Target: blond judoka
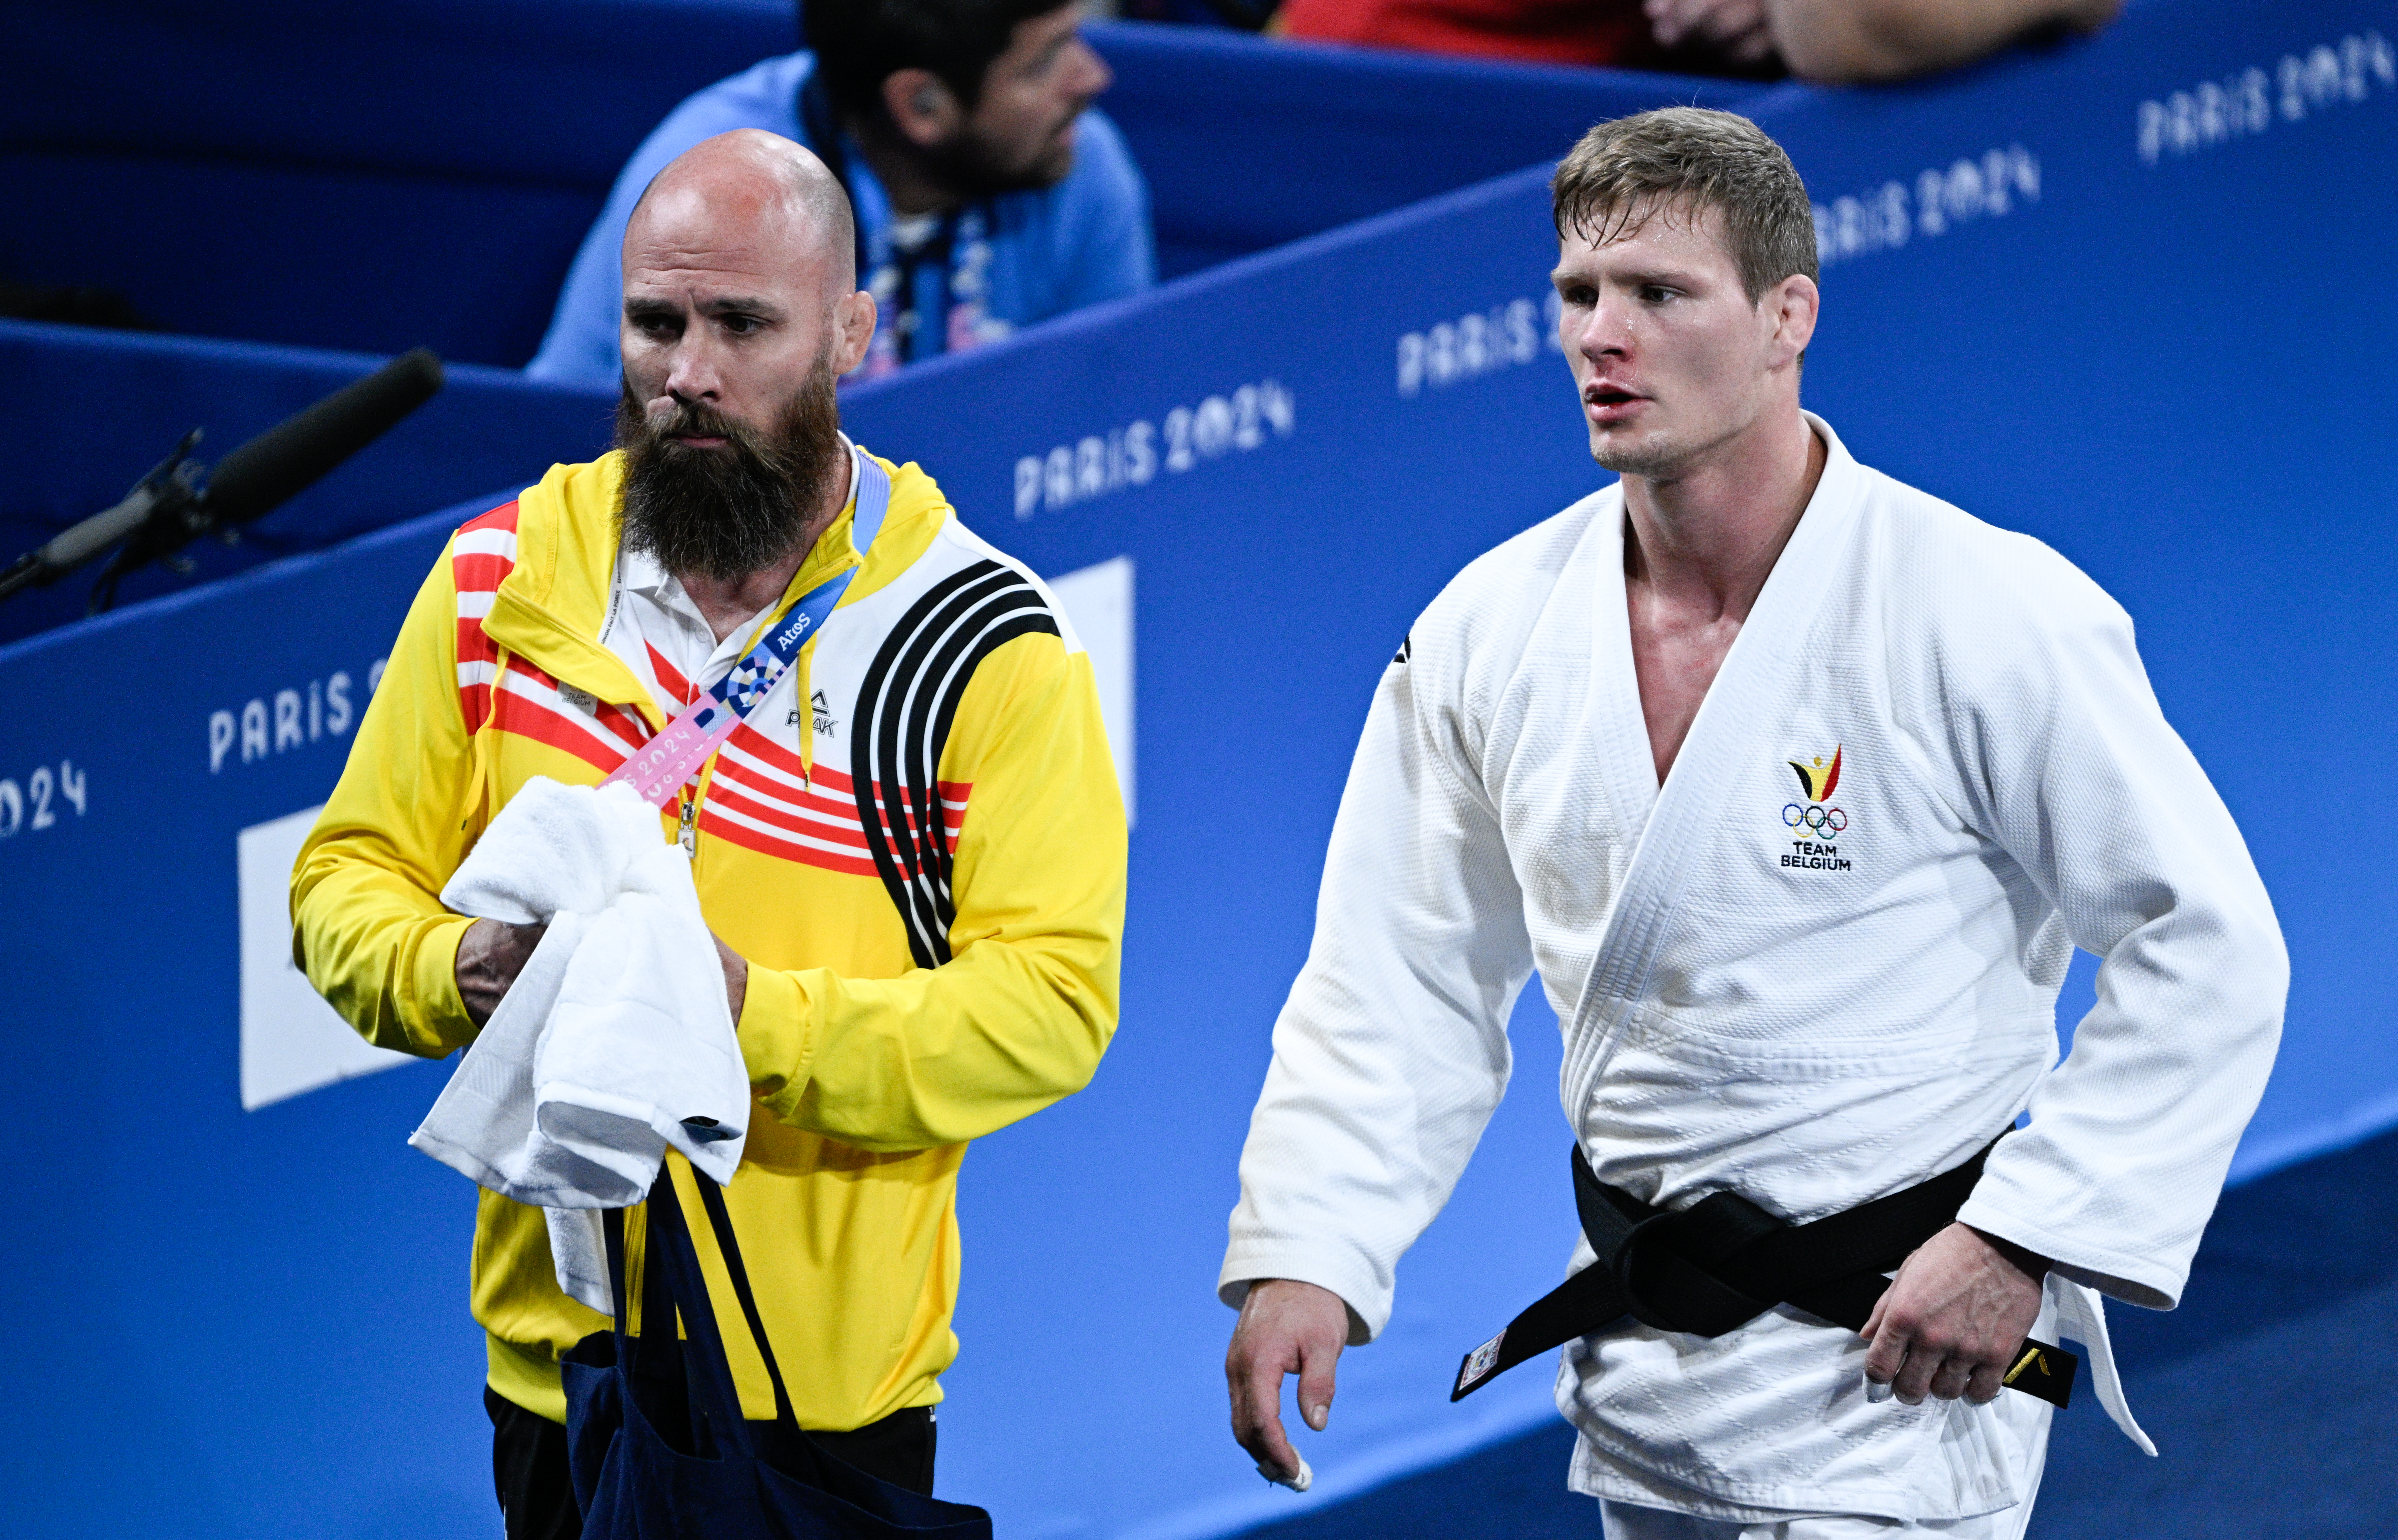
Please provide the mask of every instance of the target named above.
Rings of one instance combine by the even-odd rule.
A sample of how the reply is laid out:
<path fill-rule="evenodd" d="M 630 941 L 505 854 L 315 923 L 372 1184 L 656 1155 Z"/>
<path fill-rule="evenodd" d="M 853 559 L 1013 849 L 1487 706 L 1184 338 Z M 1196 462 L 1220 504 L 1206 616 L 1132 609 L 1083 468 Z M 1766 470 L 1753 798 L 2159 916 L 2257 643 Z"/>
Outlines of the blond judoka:
<path fill-rule="evenodd" d="M 1445 1203 L 1507 1081 L 1509 1011 L 1535 969 L 1565 1031 L 1562 1106 L 1595 1174 L 1646 1202 L 1677 1210 L 1728 1189 L 1793 1225 L 1844 1211 L 1960 1165 L 2028 1110 L 2028 1126 L 2001 1141 L 1957 1221 L 1914 1252 L 1862 1335 L 1785 1305 L 1714 1339 L 1623 1321 L 1567 1346 L 1556 1402 L 1581 1433 L 1569 1482 L 1602 1501 L 1609 1535 L 2020 1534 L 2041 1471 L 2050 1408 L 1999 1386 L 2008 1354 L 2028 1335 L 2084 1344 L 2108 1413 L 2143 1448 L 2108 1354 L 2099 1296 L 2170 1307 L 2272 1061 L 2288 973 L 2275 918 L 2236 826 L 2151 694 L 2124 611 L 2060 556 L 1858 463 L 1825 421 L 1799 409 L 1798 372 L 1819 308 L 1808 196 L 1785 155 L 1745 119 L 1679 108 L 1596 127 L 1556 174 L 1559 325 L 1596 458 L 1623 478 L 1472 563 L 1423 612 L 1376 692 L 1330 844 L 1312 953 L 1283 1012 L 1246 1150 L 1219 1292 L 1244 1308 L 1228 1359 L 1235 1435 L 1265 1467 L 1299 1468 L 1278 1414 L 1281 1378 L 1297 1372 L 1301 1415 L 1323 1426 L 1338 1354 L 1389 1320 L 1397 1260 Z M 2098 999 L 2058 1066 L 2054 1000 L 2076 945 L 2101 957 Z M 1527 1222 L 1571 1233 L 1564 1184 Z M 1492 1323 L 1457 1322 L 1461 1348 Z"/>

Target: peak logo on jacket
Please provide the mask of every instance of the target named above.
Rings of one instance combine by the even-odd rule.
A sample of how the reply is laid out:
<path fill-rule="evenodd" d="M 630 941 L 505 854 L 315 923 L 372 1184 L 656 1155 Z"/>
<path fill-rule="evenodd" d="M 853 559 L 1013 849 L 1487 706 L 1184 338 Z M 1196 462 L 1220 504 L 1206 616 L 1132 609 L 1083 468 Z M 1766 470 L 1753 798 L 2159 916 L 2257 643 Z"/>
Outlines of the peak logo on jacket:
<path fill-rule="evenodd" d="M 814 731 L 819 736 L 829 737 L 834 736 L 839 721 L 831 714 L 825 691 L 820 689 L 813 692 L 810 706 L 813 716 Z M 801 720 L 801 710 L 795 707 L 788 712 L 788 725 L 796 728 Z"/>
<path fill-rule="evenodd" d="M 1843 747 L 1838 743 L 1828 760 L 1821 756 L 1786 761 L 1799 782 L 1802 800 L 1786 803 L 1781 810 L 1780 822 L 1790 834 L 1791 850 L 1781 854 L 1781 866 L 1833 873 L 1852 870 L 1852 859 L 1841 854 L 1837 841 L 1849 826 L 1849 815 L 1830 800 L 1837 792 L 1843 771 Z"/>

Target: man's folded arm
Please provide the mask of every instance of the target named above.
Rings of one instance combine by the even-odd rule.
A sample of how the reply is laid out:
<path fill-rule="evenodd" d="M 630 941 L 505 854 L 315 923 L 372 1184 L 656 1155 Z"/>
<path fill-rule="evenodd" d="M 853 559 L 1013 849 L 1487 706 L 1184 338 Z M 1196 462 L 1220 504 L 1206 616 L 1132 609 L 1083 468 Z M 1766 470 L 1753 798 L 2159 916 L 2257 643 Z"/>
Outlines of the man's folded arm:
<path fill-rule="evenodd" d="M 478 831 L 462 827 L 471 763 L 457 680 L 455 594 L 447 547 L 422 586 L 365 712 L 341 779 L 303 847 L 291 881 L 294 959 L 324 998 L 370 1041 L 381 1047 L 438 1058 L 471 1041 L 477 1030 L 460 999 L 453 969 L 459 939 L 471 921 L 442 907 L 438 893 Z"/>
<path fill-rule="evenodd" d="M 1066 653 L 1056 636 L 1039 633 L 1009 640 L 984 660 L 965 692 L 941 760 L 941 779 L 971 785 L 955 855 L 951 961 L 889 979 L 843 978 L 824 968 L 782 971 L 750 965 L 738 1034 L 754 1089 L 783 1121 L 869 1151 L 932 1148 L 980 1136 L 1039 1110 L 1087 1084 L 1116 1027 L 1126 858 L 1125 821 L 1087 656 Z"/>
<path fill-rule="evenodd" d="M 1898 80 L 1963 65 L 2047 27 L 2094 33 L 2114 20 L 2122 0 L 1767 0 L 1765 9 L 1775 46 L 1794 76 L 1822 84 Z"/>
<path fill-rule="evenodd" d="M 2288 960 L 2270 902 L 2230 811 L 2162 714 L 2137 656 L 2130 619 L 2078 573 L 2032 576 L 2029 586 L 2049 591 L 2033 631 L 1973 713 L 1964 763 L 1983 767 L 1983 824 L 2058 908 L 2072 941 L 2101 958 L 2095 1005 L 2077 1026 L 2069 1056 L 2032 1094 L 2028 1127 L 2001 1143 L 1960 1220 L 2054 1260 L 2057 1272 L 2132 1303 L 2162 1309 L 2176 1303 L 2242 1132 L 2256 1107 L 2276 1051 L 2288 981 Z"/>
<path fill-rule="evenodd" d="M 1532 965 L 1520 897 L 1491 803 L 1471 773 L 1457 713 L 1426 706 L 1417 695 L 1442 693 L 1412 673 L 1434 666 L 1420 648 L 1412 663 L 1393 663 L 1377 695 L 1343 796 L 1327 852 L 1311 954 L 1273 1031 L 1273 1054 L 1240 1162 L 1242 1195 L 1233 1216 L 1219 1297 L 1238 1306 L 1252 1280 L 1278 1278 L 1312 1283 L 1334 1292 L 1350 1307 L 1352 1343 L 1370 1340 L 1389 1320 L 1397 1260 L 1443 1208 L 1504 1090 L 1511 1066 L 1506 1021 Z"/>

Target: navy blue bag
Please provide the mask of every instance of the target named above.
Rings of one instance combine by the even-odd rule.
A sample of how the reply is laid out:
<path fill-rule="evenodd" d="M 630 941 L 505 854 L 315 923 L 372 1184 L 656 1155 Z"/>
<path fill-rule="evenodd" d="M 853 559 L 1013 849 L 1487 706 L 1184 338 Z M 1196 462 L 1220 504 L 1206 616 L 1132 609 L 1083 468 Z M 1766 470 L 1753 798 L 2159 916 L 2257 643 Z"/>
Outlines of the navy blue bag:
<path fill-rule="evenodd" d="M 990 1519 L 981 1508 L 936 1500 L 870 1476 L 825 1453 L 799 1428 L 783 1377 L 767 1340 L 721 1192 L 705 1173 L 694 1173 L 736 1295 L 774 1386 L 781 1445 L 774 1465 L 760 1456 L 742 1413 L 703 1275 L 668 1170 L 664 1165 L 646 1202 L 647 1242 L 640 1337 L 627 1336 L 623 1212 L 605 1214 L 612 1288 L 617 1309 L 614 1329 L 586 1337 L 562 1359 L 571 1472 L 586 1540 L 991 1540 Z M 679 1314 L 686 1338 L 679 1340 L 674 1323 Z"/>

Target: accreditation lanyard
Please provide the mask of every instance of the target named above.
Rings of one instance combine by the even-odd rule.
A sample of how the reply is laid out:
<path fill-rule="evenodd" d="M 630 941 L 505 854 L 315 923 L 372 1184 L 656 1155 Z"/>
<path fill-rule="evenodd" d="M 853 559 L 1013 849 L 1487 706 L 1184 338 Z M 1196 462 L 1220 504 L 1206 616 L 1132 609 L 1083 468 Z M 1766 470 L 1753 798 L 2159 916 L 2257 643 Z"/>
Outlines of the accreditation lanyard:
<path fill-rule="evenodd" d="M 850 189 L 857 216 L 864 285 L 874 297 L 881 320 L 857 373 L 869 379 L 909 362 L 977 343 L 987 329 L 989 268 L 992 261 L 989 217 L 980 206 L 970 206 L 944 217 L 931 240 L 903 251 L 893 238 L 894 217 L 881 184 L 862 164 L 851 162 Z"/>
<path fill-rule="evenodd" d="M 846 378 L 871 379 L 892 372 L 909 361 L 978 345 L 1006 334 L 1010 327 L 990 315 L 996 205 L 971 205 L 944 219 L 935 238 L 903 254 L 892 235 L 893 215 L 887 193 L 840 121 L 821 75 L 812 72 L 797 94 L 796 111 L 805 141 L 841 181 L 853 205 L 857 275 L 878 306 L 878 324 L 865 356 Z"/>
<path fill-rule="evenodd" d="M 810 637 L 818 633 L 857 572 L 887 511 L 891 489 L 889 475 L 869 455 L 852 449 L 856 487 L 851 538 L 860 556 L 859 567 L 850 567 L 809 591 L 720 679 L 600 783 L 629 783 L 651 804 L 663 809 L 695 774 L 731 732 L 779 682 Z"/>

